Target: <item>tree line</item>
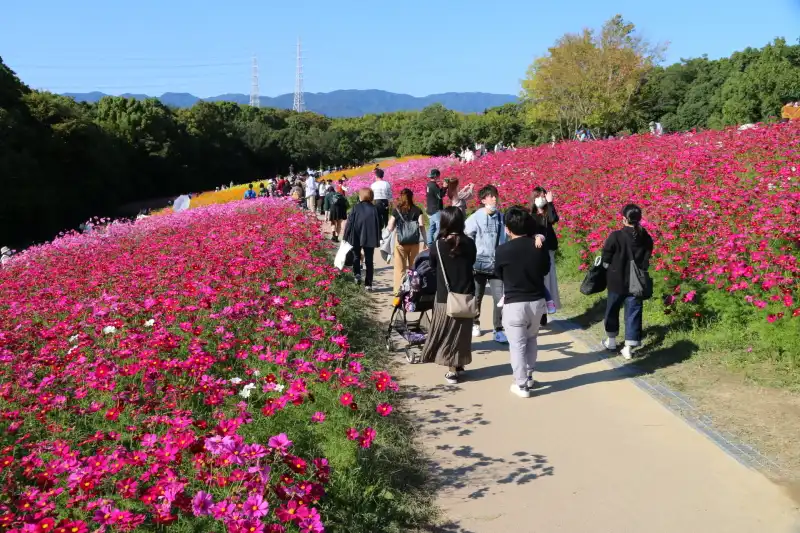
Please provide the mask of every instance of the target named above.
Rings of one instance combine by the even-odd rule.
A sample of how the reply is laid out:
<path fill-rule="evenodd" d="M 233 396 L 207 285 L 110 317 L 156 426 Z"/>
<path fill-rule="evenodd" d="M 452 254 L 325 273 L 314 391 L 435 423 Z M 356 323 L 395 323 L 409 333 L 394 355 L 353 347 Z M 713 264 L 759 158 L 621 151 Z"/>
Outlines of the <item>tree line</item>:
<path fill-rule="evenodd" d="M 47 92 L 31 90 L 0 60 L 0 244 L 18 247 L 52 238 L 59 230 L 74 228 L 91 216 L 117 216 L 123 204 L 205 190 L 231 181 L 241 183 L 286 173 L 291 163 L 298 169 L 355 164 L 377 158 L 415 154 L 447 155 L 475 142 L 529 145 L 570 137 L 577 126 L 587 126 L 601 133 L 645 132 L 650 121 L 660 121 L 668 131 L 720 127 L 732 124 L 763 121 L 779 115 L 782 103 L 800 99 L 800 47 L 778 39 L 761 49 L 748 49 L 718 61 L 702 57 L 664 67 L 658 66 L 660 50 L 637 35 L 633 25 L 615 16 L 597 33 L 589 30 L 562 38 L 529 68 L 520 102 L 486 110 L 483 114 L 464 115 L 435 104 L 419 112 L 402 112 L 333 119 L 315 114 L 218 102 L 201 102 L 188 109 L 169 108 L 158 101 L 107 97 L 92 105 Z"/>

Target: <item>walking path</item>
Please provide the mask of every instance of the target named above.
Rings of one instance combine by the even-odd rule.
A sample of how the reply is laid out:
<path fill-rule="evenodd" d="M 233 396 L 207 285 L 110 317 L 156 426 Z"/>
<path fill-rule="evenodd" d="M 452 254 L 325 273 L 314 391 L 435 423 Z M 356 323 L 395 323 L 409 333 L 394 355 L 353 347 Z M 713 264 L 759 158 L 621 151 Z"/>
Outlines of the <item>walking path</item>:
<path fill-rule="evenodd" d="M 507 348 L 492 341 L 488 333 L 473 342 L 473 361 L 462 384 L 447 385 L 443 378 L 446 369 L 432 364 L 403 366 L 402 383 L 418 423 L 419 438 L 432 459 L 432 467 L 439 486 L 436 499 L 446 515 L 441 525 L 431 531 L 442 533 L 496 533 L 506 531 L 525 533 L 722 533 L 800 533 L 797 505 L 783 491 L 756 471 L 748 469 L 625 378 L 623 374 L 568 334 L 542 330 L 540 352 L 536 378 L 541 384 L 529 400 L 510 394 L 511 373 Z M 387 324 L 391 310 L 391 267 L 385 267 L 377 256 L 375 308 L 377 318 Z M 485 298 L 482 315 L 491 318 L 491 298 Z"/>

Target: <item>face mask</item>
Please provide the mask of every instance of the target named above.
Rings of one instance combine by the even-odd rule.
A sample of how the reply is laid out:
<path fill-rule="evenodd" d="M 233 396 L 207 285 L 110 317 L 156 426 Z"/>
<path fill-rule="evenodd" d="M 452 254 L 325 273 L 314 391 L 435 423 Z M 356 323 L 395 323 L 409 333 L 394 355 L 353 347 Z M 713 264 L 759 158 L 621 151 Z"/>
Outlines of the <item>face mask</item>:
<path fill-rule="evenodd" d="M 484 207 L 490 215 L 495 213 L 497 210 L 496 204 L 491 206 L 488 205 Z"/>
<path fill-rule="evenodd" d="M 540 197 L 535 199 L 535 206 L 538 208 L 542 208 L 546 206 L 548 201 L 544 198 Z"/>

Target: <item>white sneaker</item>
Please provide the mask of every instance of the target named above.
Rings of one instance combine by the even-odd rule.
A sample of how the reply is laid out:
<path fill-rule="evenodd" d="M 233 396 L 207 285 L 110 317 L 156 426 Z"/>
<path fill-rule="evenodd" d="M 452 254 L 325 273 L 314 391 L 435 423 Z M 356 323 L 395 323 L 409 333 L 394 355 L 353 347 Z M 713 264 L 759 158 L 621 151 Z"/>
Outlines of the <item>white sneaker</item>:
<path fill-rule="evenodd" d="M 621 351 L 621 353 L 622 357 L 626 360 L 631 360 L 633 356 L 633 354 L 636 348 L 628 345 L 625 345 Z"/>
<path fill-rule="evenodd" d="M 515 383 L 510 386 L 510 391 L 520 397 L 525 398 L 529 398 L 531 394 L 529 389 L 526 385 L 520 386 Z"/>
<path fill-rule="evenodd" d="M 547 313 L 550 314 L 555 314 L 557 311 L 555 304 L 555 302 L 551 300 L 546 302 L 547 306 Z"/>
<path fill-rule="evenodd" d="M 616 340 L 615 338 L 607 338 L 602 341 L 603 346 L 608 350 L 612 351 L 616 351 L 617 347 Z"/>
<path fill-rule="evenodd" d="M 481 330 L 479 325 L 478 324 L 474 324 L 472 328 L 472 336 L 475 337 L 479 337 L 481 334 Z"/>
<path fill-rule="evenodd" d="M 527 379 L 526 384 L 527 388 L 531 391 L 535 388 L 536 383 L 533 376 L 533 371 L 528 371 Z"/>
<path fill-rule="evenodd" d="M 459 382 L 459 377 L 457 372 L 447 372 L 445 376 L 445 381 L 449 384 L 458 384 Z"/>

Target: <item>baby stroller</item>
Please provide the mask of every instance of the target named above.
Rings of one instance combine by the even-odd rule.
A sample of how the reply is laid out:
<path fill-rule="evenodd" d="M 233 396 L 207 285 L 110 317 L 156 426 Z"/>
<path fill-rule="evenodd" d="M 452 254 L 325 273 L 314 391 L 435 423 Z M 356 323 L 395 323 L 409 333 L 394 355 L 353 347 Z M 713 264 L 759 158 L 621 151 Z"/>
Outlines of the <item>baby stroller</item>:
<path fill-rule="evenodd" d="M 422 326 L 423 319 L 427 318 L 428 327 L 431 322 L 431 315 L 434 305 L 436 293 L 436 274 L 431 265 L 429 252 L 427 250 L 420 253 L 415 260 L 412 269 L 407 271 L 402 280 L 400 289 L 393 299 L 393 309 L 386 335 L 386 342 L 387 350 L 391 352 L 395 349 L 395 342 L 405 342 L 406 357 L 409 363 L 417 363 L 421 362 L 419 350 L 415 349 L 423 345 L 426 339 L 427 331 Z M 409 319 L 409 313 L 419 313 L 418 318 L 414 320 Z"/>

